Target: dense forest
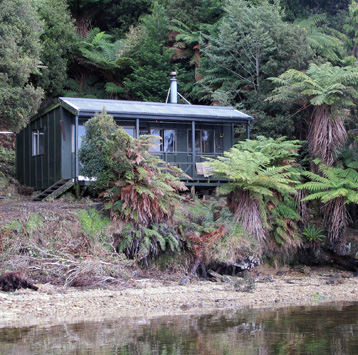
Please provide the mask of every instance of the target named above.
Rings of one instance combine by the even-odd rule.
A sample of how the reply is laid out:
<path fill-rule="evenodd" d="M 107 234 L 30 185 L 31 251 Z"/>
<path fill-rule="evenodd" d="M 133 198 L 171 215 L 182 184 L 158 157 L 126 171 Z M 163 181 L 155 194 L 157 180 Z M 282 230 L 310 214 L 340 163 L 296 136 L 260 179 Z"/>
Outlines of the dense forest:
<path fill-rule="evenodd" d="M 165 102 L 168 88 L 168 73 L 174 70 L 178 72 L 180 93 L 193 103 L 231 105 L 243 110 L 256 118 L 254 132 L 266 136 L 305 139 L 314 104 L 302 98 L 298 100 L 288 97 L 284 104 L 271 101 L 272 93 L 277 86 L 271 78 L 279 76 L 290 69 L 305 72 L 312 63 L 319 66 L 330 62 L 334 67 L 354 69 L 357 53 L 357 4 L 348 0 L 312 1 L 282 0 L 278 1 L 262 0 L 133 0 L 20 0 L 2 0 L 0 4 L 0 26 L 1 40 L 0 67 L 1 79 L 0 84 L 1 96 L 0 126 L 15 131 L 21 128 L 38 109 L 55 101 L 58 96 L 90 97 Z M 349 128 L 355 129 L 354 112 L 347 124 Z M 318 76 L 327 76 L 324 67 Z M 318 84 L 323 77 L 317 77 Z"/>
<path fill-rule="evenodd" d="M 176 231 L 167 227 L 176 220 L 196 254 L 198 267 L 209 253 L 211 262 L 232 264 L 247 253 L 262 255 L 262 245 L 269 251 L 273 244 L 287 251 L 305 243 L 314 251 L 326 235 L 330 250 L 344 255 L 346 246 L 344 236 L 347 226 L 356 227 L 354 217 L 358 200 L 357 126 L 358 72 L 358 2 L 345 0 L 35 0 L 0 0 L 0 128 L 17 132 L 42 107 L 55 103 L 58 96 L 63 96 L 165 102 L 168 90 L 168 73 L 174 70 L 178 73 L 179 92 L 193 104 L 232 106 L 254 117 L 253 140 L 239 143 L 222 157 L 208 162 L 216 175 L 230 180 L 219 192 L 226 196 L 226 204 L 214 207 L 199 205 L 178 217 L 172 207 L 181 200 L 179 191 L 185 189 L 178 180 L 178 171 L 168 178 L 168 170 L 158 170 L 158 161 L 147 153 L 148 136 L 133 142 L 124 139 L 121 132 L 114 133 L 114 123 L 105 114 L 95 117 L 87 130 L 96 132 L 82 144 L 87 151 L 101 152 L 106 159 L 95 173 L 104 184 L 100 190 L 113 219 L 122 221 L 119 249 L 133 259 L 140 254 L 145 258 L 167 248 L 173 252 L 182 246 Z M 238 235 L 246 235 L 246 243 L 236 241 Z M 233 255 L 221 254 L 223 250 L 229 250 Z M 110 188 L 109 179 L 117 183 Z M 87 155 L 82 152 L 84 163 Z"/>

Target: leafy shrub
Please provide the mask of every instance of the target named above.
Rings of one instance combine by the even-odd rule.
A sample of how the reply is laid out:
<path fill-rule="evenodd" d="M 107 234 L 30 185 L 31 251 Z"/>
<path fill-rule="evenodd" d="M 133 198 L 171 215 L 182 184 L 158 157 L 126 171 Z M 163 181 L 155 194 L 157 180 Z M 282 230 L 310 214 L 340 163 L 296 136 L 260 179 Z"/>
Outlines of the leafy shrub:
<path fill-rule="evenodd" d="M 104 111 L 87 122 L 86 127 L 86 134 L 80 152 L 80 158 L 84 166 L 85 175 L 98 177 L 93 185 L 97 191 L 101 191 L 99 196 L 105 200 L 105 208 L 109 210 L 111 219 L 117 223 L 117 235 L 119 239 L 119 249 L 124 251 L 128 257 L 135 258 L 141 260 L 167 249 L 173 251 L 178 249 L 178 238 L 170 230 L 173 220 L 175 209 L 180 206 L 181 197 L 178 192 L 187 189 L 180 180 L 181 170 L 167 164 L 159 158 L 148 153 L 158 142 L 158 137 L 146 135 L 141 136 L 137 139 L 133 139 L 122 129 L 117 126 L 113 118 Z"/>
<path fill-rule="evenodd" d="M 122 129 L 116 124 L 112 116 L 108 115 L 104 109 L 101 114 L 97 114 L 85 124 L 86 129 L 86 133 L 79 150 L 79 158 L 83 166 L 81 172 L 84 175 L 88 177 L 94 177 L 97 179 L 91 182 L 91 187 L 96 191 L 102 191 L 106 188 L 108 188 L 111 181 L 115 181 L 115 176 L 112 170 L 113 167 L 120 171 L 124 171 L 130 169 L 130 165 L 125 155 L 126 150 L 130 148 L 131 137 Z"/>
<path fill-rule="evenodd" d="M 4 177 L 14 177 L 15 175 L 15 151 L 13 150 L 7 149 L 3 147 L 0 144 L 0 174 Z"/>

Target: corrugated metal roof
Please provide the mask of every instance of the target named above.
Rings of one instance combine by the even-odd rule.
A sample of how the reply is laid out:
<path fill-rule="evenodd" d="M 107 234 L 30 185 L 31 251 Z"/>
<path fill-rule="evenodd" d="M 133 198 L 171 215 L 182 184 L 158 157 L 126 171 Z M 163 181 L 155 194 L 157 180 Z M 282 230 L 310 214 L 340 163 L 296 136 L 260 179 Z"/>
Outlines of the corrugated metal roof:
<path fill-rule="evenodd" d="M 189 119 L 205 121 L 213 121 L 213 120 L 234 122 L 252 121 L 251 117 L 231 107 L 194 105 L 157 103 L 149 102 L 124 101 L 120 100 L 109 100 L 82 98 L 75 98 L 61 97 L 59 99 L 61 105 L 79 116 L 87 116 L 102 111 L 104 107 L 108 113 L 116 117 L 132 117 L 150 119 Z"/>

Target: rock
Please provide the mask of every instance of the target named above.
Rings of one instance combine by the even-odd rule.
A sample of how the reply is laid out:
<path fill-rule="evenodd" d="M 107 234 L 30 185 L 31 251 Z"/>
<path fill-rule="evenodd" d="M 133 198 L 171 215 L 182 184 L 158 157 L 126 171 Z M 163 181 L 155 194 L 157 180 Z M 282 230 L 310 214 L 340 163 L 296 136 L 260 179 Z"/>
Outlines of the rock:
<path fill-rule="evenodd" d="M 308 275 L 306 274 L 311 274 L 312 271 L 310 267 L 306 266 L 303 266 L 301 270 L 302 273 Z"/>
<path fill-rule="evenodd" d="M 254 277 L 253 279 L 248 273 L 244 278 L 240 278 L 232 276 L 225 275 L 225 276 L 219 274 L 209 269 L 208 273 L 219 281 L 227 283 L 233 286 L 233 287 L 236 291 L 245 292 L 251 292 L 255 289 L 256 285 Z"/>
<path fill-rule="evenodd" d="M 352 275 L 347 273 L 343 273 L 342 275 L 341 273 L 341 277 L 347 279 L 351 277 Z"/>
<path fill-rule="evenodd" d="M 190 279 L 188 278 L 184 278 L 179 281 L 179 285 L 182 286 L 186 285 L 190 283 Z"/>
<path fill-rule="evenodd" d="M 342 284 L 344 281 L 339 274 L 335 274 L 326 281 L 326 284 L 335 285 Z"/>
<path fill-rule="evenodd" d="M 190 305 L 186 304 L 182 304 L 180 307 L 181 310 L 187 310 L 191 308 Z"/>
<path fill-rule="evenodd" d="M 276 274 L 278 276 L 282 276 L 286 273 L 282 270 L 279 270 Z"/>

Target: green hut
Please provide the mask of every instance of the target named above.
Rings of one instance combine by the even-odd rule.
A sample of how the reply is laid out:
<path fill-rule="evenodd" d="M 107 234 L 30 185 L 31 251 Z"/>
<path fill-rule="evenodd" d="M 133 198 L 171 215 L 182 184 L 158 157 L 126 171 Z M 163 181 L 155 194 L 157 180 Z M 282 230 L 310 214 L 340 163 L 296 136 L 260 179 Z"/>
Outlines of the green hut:
<path fill-rule="evenodd" d="M 235 137 L 235 128 L 243 125 L 244 138 L 249 138 L 250 132 L 251 117 L 231 107 L 207 106 L 184 104 L 178 104 L 172 94 L 171 103 L 158 103 L 61 97 L 58 104 L 47 109 L 33 117 L 29 125 L 17 134 L 17 160 L 16 164 L 17 178 L 22 184 L 33 187 L 37 190 L 45 190 L 52 186 L 53 190 L 69 181 L 85 184 L 89 179 L 81 175 L 81 163 L 78 158 L 78 151 L 81 145 L 81 140 L 85 132 L 85 122 L 105 108 L 108 114 L 114 117 L 119 126 L 123 127 L 127 133 L 133 137 L 143 134 L 151 134 L 161 136 L 163 141 L 152 154 L 157 154 L 164 160 L 179 167 L 193 179 L 185 182 L 190 186 L 211 186 L 218 185 L 217 181 L 211 179 L 202 162 L 205 156 L 215 157 L 221 155 L 233 146 Z M 176 96 L 176 89 L 172 91 Z"/>

